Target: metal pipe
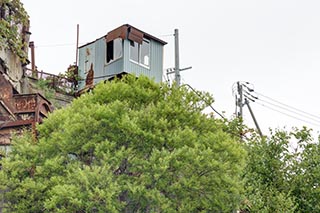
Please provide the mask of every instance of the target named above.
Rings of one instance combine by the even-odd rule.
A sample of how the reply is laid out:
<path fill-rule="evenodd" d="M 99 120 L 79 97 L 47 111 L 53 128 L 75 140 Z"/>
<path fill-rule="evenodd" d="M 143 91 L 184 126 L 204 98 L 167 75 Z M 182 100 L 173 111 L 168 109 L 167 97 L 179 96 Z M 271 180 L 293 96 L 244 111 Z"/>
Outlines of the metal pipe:
<path fill-rule="evenodd" d="M 76 60 L 75 65 L 78 66 L 78 55 L 79 41 L 79 24 L 77 24 L 77 35 L 76 50 Z"/>
<path fill-rule="evenodd" d="M 180 72 L 179 55 L 179 34 L 178 29 L 176 29 L 174 30 L 175 42 L 175 79 L 177 86 L 180 86 L 181 82 L 180 76 Z"/>
<path fill-rule="evenodd" d="M 36 71 L 35 60 L 35 49 L 34 42 L 32 41 L 29 42 L 29 47 L 31 50 L 31 63 L 32 77 L 36 77 L 35 78 L 37 77 Z"/>

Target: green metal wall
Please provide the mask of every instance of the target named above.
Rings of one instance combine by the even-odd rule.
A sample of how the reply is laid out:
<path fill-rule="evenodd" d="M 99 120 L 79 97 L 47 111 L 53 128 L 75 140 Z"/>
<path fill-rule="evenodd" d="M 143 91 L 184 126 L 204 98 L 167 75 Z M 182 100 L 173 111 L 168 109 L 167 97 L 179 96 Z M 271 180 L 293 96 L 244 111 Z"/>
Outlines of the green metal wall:
<path fill-rule="evenodd" d="M 109 78 L 114 75 L 124 72 L 135 74 L 138 76 L 144 75 L 149 77 L 157 82 L 161 82 L 163 73 L 163 45 L 155 40 L 150 40 L 150 67 L 148 68 L 130 60 L 130 40 L 123 40 L 123 56 L 120 58 L 108 64 L 106 62 L 106 42 L 104 37 L 103 37 L 93 42 L 83 46 L 79 48 L 79 76 L 81 79 L 79 82 L 79 90 L 83 89 L 85 85 L 86 74 L 90 68 L 90 64 L 93 63 L 94 77 L 94 84 Z"/>

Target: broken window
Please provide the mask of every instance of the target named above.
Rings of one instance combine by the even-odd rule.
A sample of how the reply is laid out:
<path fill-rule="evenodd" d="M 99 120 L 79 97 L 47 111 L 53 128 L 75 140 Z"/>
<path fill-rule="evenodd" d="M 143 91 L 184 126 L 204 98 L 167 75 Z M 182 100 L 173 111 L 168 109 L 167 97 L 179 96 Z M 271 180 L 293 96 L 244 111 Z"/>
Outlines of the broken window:
<path fill-rule="evenodd" d="M 141 63 L 146 66 L 149 66 L 150 50 L 150 43 L 148 41 L 144 40 L 142 43 L 141 48 L 141 59 L 140 63 Z"/>
<path fill-rule="evenodd" d="M 122 40 L 121 38 L 117 38 L 117 39 L 107 42 L 106 49 L 106 62 L 109 63 L 122 57 Z"/>
<path fill-rule="evenodd" d="M 130 59 L 136 62 L 139 62 L 139 44 L 137 42 L 131 41 L 130 42 Z"/>
<path fill-rule="evenodd" d="M 148 40 L 144 40 L 143 39 L 142 44 L 140 44 L 134 41 L 130 41 L 130 59 L 136 62 L 145 66 L 149 67 L 150 53 L 150 43 Z"/>

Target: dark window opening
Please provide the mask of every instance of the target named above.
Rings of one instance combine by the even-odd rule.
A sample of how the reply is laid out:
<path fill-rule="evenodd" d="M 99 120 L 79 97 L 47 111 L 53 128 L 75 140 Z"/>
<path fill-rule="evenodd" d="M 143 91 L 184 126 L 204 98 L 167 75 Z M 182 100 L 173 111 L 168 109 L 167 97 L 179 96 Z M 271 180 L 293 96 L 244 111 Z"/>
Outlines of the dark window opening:
<path fill-rule="evenodd" d="M 130 42 L 130 59 L 136 62 L 139 62 L 139 44 L 137 42 L 131 41 Z"/>
<path fill-rule="evenodd" d="M 117 39 L 107 42 L 106 49 L 106 62 L 109 63 L 117 59 L 122 57 L 122 40 L 121 38 L 117 38 Z"/>
<path fill-rule="evenodd" d="M 114 48 L 113 41 L 109 41 L 111 42 L 107 42 L 107 63 L 108 63 L 112 60 L 114 59 L 114 53 L 113 55 Z"/>

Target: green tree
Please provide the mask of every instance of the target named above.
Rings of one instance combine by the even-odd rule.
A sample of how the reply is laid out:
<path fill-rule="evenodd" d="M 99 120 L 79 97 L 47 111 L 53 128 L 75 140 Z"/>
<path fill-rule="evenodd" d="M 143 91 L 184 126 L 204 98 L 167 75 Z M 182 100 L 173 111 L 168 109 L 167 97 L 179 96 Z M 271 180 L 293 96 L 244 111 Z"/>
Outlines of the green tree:
<path fill-rule="evenodd" d="M 242 144 L 231 137 L 224 121 L 212 118 L 202 113 L 207 104 L 213 102 L 212 97 L 205 93 L 201 94 L 205 101 L 196 94 L 183 87 L 170 87 L 165 84 L 157 84 L 144 77 L 129 76 L 123 79 L 100 84 L 91 92 L 80 97 L 67 108 L 55 111 L 38 127 L 39 141 L 33 141 L 31 134 L 15 141 L 12 152 L 3 162 L 1 187 L 8 191 L 5 195 L 7 211 L 22 212 L 187 212 L 229 212 L 237 208 L 242 198 L 241 172 L 244 166 L 245 154 Z"/>
<path fill-rule="evenodd" d="M 270 137 L 252 139 L 247 141 L 247 150 L 248 154 L 247 165 L 244 174 L 246 193 L 246 200 L 245 204 L 246 208 L 253 212 L 320 212 L 320 191 L 319 187 L 320 173 L 320 146 L 319 142 L 315 142 L 311 135 L 311 130 L 304 127 L 300 129 L 295 128 L 290 132 L 282 130 L 271 131 Z"/>
<path fill-rule="evenodd" d="M 320 212 L 320 146 L 319 139 L 315 142 L 311 136 L 311 131 L 305 128 L 301 131 L 296 131 L 293 135 L 297 140 L 298 146 L 296 152 L 296 159 L 293 165 L 292 174 L 292 179 L 291 184 L 293 188 L 292 193 L 295 197 L 298 207 L 299 212 Z"/>
<path fill-rule="evenodd" d="M 294 212 L 296 207 L 294 200 L 290 195 L 290 184 L 288 175 L 290 174 L 290 166 L 292 158 L 289 148 L 290 143 L 289 136 L 285 131 L 276 130 L 275 132 L 271 132 L 271 136 L 267 138 L 254 137 L 247 141 L 247 148 L 248 156 L 244 179 L 245 179 L 246 197 L 246 207 L 252 212 Z"/>

